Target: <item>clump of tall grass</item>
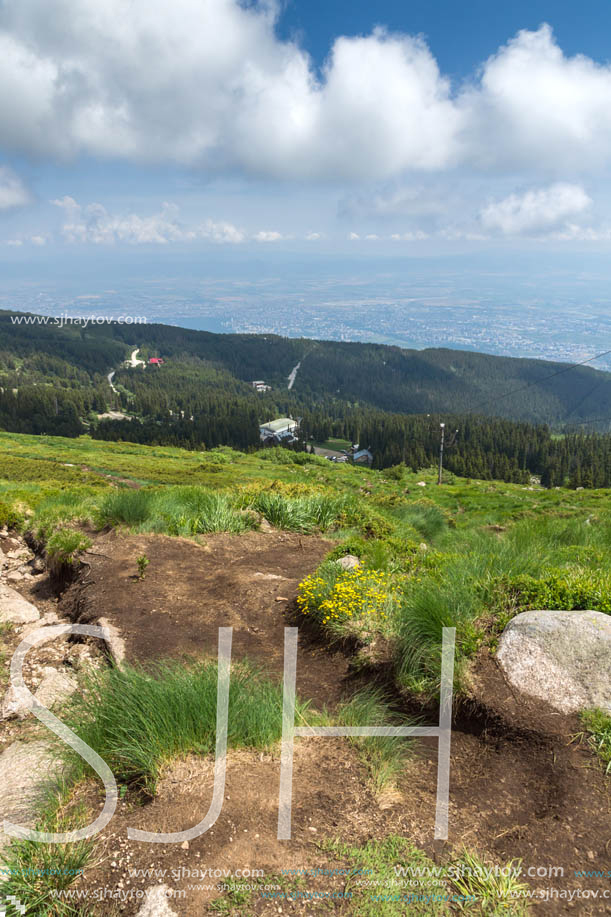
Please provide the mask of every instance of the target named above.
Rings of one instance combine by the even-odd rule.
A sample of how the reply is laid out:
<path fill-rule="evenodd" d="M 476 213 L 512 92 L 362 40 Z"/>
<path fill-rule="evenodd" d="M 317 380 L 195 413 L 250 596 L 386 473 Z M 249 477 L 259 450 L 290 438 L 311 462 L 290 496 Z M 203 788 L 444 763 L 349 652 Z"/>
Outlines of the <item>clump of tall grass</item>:
<path fill-rule="evenodd" d="M 188 753 L 209 754 L 215 749 L 217 690 L 217 665 L 211 662 L 189 664 L 161 663 L 146 668 L 124 667 L 91 673 L 85 686 L 87 690 L 75 700 L 68 719 L 75 732 L 109 764 L 119 783 L 135 785 L 149 794 L 154 794 L 161 770 L 165 762 Z M 280 686 L 263 678 L 248 666 L 241 664 L 232 666 L 229 697 L 228 742 L 230 747 L 240 746 L 264 749 L 270 748 L 282 735 L 282 690 Z M 71 758 L 73 780 L 85 766 L 82 759 Z"/>
<path fill-rule="evenodd" d="M 101 527 L 108 526 L 114 527 L 123 525 L 134 527 L 144 524 L 150 517 L 154 495 L 153 489 L 125 489 L 114 490 L 104 496 L 97 509 L 96 520 Z"/>
<path fill-rule="evenodd" d="M 255 521 L 254 517 L 240 512 L 235 508 L 232 498 L 224 493 L 191 486 L 181 486 L 161 490 L 154 494 L 149 519 L 139 527 L 141 531 L 163 532 L 173 535 L 186 536 L 218 532 L 239 533 L 254 527 Z"/>
<path fill-rule="evenodd" d="M 456 627 L 456 648 L 455 683 L 460 685 L 463 672 L 463 661 L 475 652 L 483 636 L 478 630 L 475 623 L 482 610 L 482 606 L 473 583 L 467 577 L 458 575 L 460 571 L 454 568 L 454 575 L 440 580 L 433 577 L 425 577 L 405 590 L 396 619 L 398 634 L 397 662 L 401 680 L 412 689 L 426 691 L 438 685 L 440 677 L 443 628 Z"/>
<path fill-rule="evenodd" d="M 441 508 L 432 502 L 423 499 L 413 503 L 408 504 L 395 513 L 400 528 L 409 526 L 418 533 L 425 541 L 434 542 L 442 532 L 447 531 L 448 523 L 448 518 Z"/>
<path fill-rule="evenodd" d="M 470 910 L 475 906 L 480 907 L 484 913 L 493 915 L 507 914 L 513 917 L 526 917 L 529 912 L 526 897 L 529 885 L 519 880 L 521 860 L 512 860 L 503 867 L 496 869 L 487 865 L 475 854 L 465 850 L 460 858 L 448 870 L 452 878 L 452 884 L 457 893 L 456 903 L 459 910 Z"/>
<path fill-rule="evenodd" d="M 275 527 L 290 531 L 307 532 L 317 529 L 325 531 L 337 522 L 345 511 L 348 503 L 346 497 L 336 497 L 325 494 L 304 495 L 292 498 L 284 495 L 268 491 L 260 491 L 249 498 L 247 506 L 264 516 Z"/>
<path fill-rule="evenodd" d="M 236 510 L 230 495 L 194 486 L 176 486 L 163 488 L 145 488 L 138 490 L 120 489 L 106 495 L 100 504 L 97 515 L 98 523 L 103 526 L 125 525 L 140 532 L 152 532 L 186 536 L 217 532 L 231 532 L 238 533 L 254 526 L 254 519 Z"/>
<path fill-rule="evenodd" d="M 92 540 L 77 530 L 60 528 L 54 531 L 48 540 L 46 545 L 47 565 L 52 575 L 57 576 L 77 566 L 79 554 L 92 546 Z"/>
<path fill-rule="evenodd" d="M 245 493 L 236 498 L 227 493 L 194 486 L 176 486 L 161 488 L 145 488 L 138 490 L 116 490 L 104 497 L 96 514 L 99 525 L 125 525 L 142 532 L 152 532 L 188 536 L 202 533 L 225 532 L 239 533 L 256 526 L 256 512 L 277 528 L 295 532 L 325 531 L 338 522 L 347 505 L 346 498 L 320 494 L 292 496 L 267 490 Z"/>

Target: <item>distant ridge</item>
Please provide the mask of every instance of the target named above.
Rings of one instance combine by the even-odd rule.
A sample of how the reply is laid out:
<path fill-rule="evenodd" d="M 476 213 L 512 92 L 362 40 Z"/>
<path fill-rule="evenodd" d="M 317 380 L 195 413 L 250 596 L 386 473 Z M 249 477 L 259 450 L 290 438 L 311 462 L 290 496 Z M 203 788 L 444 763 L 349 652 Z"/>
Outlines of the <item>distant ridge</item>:
<path fill-rule="evenodd" d="M 290 396 L 310 403 L 328 397 L 397 413 L 475 413 L 549 425 L 556 429 L 592 423 L 600 430 L 610 429 L 611 407 L 611 373 L 557 362 L 500 356 L 437 347 L 420 351 L 388 345 L 286 338 L 276 335 L 218 334 L 158 324 L 136 325 L 81 325 L 33 324 L 14 324 L 14 317 L 26 313 L 0 312 L 0 372 L 6 375 L 15 365 L 23 382 L 45 382 L 41 358 L 60 360 L 74 387 L 76 370 L 82 386 L 97 385 L 96 377 L 119 367 L 131 347 L 139 346 L 145 359 L 159 355 L 171 363 L 190 361 L 190 375 L 197 375 L 196 367 L 217 370 L 216 388 L 235 387 L 261 378 L 272 387 L 271 395 L 286 394 L 287 380 L 297 363 L 301 364 Z"/>

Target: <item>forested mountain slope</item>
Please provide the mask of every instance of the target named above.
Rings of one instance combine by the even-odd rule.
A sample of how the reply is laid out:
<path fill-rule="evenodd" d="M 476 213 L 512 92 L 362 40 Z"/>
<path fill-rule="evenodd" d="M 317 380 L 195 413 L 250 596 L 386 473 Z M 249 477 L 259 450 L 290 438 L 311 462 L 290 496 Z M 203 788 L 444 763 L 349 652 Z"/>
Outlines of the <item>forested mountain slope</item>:
<path fill-rule="evenodd" d="M 302 445 L 337 437 L 372 448 L 376 468 L 402 463 L 416 469 L 437 461 L 440 421 L 446 422 L 448 434 L 446 468 L 462 475 L 527 483 L 530 474 L 540 475 L 547 486 L 570 483 L 574 486 L 608 486 L 611 482 L 611 436 L 593 433 L 587 422 L 611 416 L 611 374 L 589 368 L 440 349 L 412 351 L 382 345 L 287 339 L 271 335 L 221 335 L 161 325 L 61 325 L 27 316 L 27 323 L 15 321 L 15 313 L 0 313 L 0 429 L 20 433 L 74 436 L 87 432 L 99 439 L 179 446 L 196 449 L 227 445 L 248 451 L 260 447 L 259 423 L 283 414 L 301 418 Z M 134 366 L 128 358 L 137 348 L 143 361 L 160 356 L 162 365 Z M 271 389 L 263 393 L 255 392 L 249 382 L 264 379 Z M 290 391 L 287 378 L 298 364 L 297 380 Z M 609 420 L 593 429 L 609 430 Z M 557 439 L 554 428 L 566 434 Z"/>
<path fill-rule="evenodd" d="M 65 364 L 88 374 L 90 385 L 103 384 L 106 372 L 117 367 L 132 347 L 139 346 L 145 359 L 156 354 L 175 364 L 190 363 L 190 374 L 205 373 L 208 386 L 211 368 L 222 372 L 216 381 L 227 390 L 229 374 L 239 383 L 261 378 L 273 386 L 275 396 L 286 392 L 288 375 L 298 362 L 302 362 L 292 394 L 309 400 L 330 397 L 391 411 L 404 413 L 471 412 L 555 425 L 580 423 L 611 415 L 611 374 L 585 366 L 569 368 L 567 364 L 440 349 L 413 351 L 385 345 L 292 339 L 271 335 L 224 335 L 160 325 L 67 325 L 15 324 L 10 313 L 0 312 L 0 371 L 4 376 L 17 366 L 24 382 L 46 374 L 64 381 L 70 377 L 83 384 Z M 170 387 L 179 385 L 175 377 Z"/>

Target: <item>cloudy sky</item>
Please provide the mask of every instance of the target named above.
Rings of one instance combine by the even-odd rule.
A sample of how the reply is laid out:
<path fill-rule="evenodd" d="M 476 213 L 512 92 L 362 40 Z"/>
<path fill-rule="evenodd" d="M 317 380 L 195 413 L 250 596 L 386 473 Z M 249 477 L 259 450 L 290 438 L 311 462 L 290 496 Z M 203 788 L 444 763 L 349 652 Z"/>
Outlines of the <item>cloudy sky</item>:
<path fill-rule="evenodd" d="M 611 243 L 611 4 L 606 0 L 513 0 L 509 2 L 438 0 L 271 0 L 0 0 L 0 257 L 53 250 L 77 258 L 100 249 L 209 251 L 220 247 L 235 253 L 269 250 L 401 253 L 411 256 L 457 251 L 532 249 L 534 244 L 555 251 L 606 250 Z"/>

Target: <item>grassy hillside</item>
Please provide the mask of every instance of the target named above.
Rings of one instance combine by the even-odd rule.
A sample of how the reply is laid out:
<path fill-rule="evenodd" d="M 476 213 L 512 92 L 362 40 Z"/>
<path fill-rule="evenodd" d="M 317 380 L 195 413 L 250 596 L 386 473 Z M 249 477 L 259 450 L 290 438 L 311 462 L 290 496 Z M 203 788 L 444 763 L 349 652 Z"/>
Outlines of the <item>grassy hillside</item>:
<path fill-rule="evenodd" d="M 0 524 L 22 532 L 46 551 L 47 565 L 58 580 L 77 567 L 100 534 L 113 529 L 147 548 L 130 562 L 132 599 L 158 574 L 153 542 L 167 552 L 170 535 L 192 539 L 207 548 L 215 533 L 233 533 L 241 545 L 255 537 L 304 539 L 324 532 L 329 551 L 321 564 L 301 581 L 290 619 L 314 637 L 318 646 L 339 647 L 349 656 L 353 677 L 384 684 L 386 689 L 359 693 L 339 707 L 332 721 L 352 725 L 405 723 L 405 710 L 419 709 L 430 720 L 438 692 L 442 627 L 456 627 L 455 709 L 468 709 L 473 699 L 473 668 L 495 648 L 500 632 L 513 615 L 529 608 L 592 608 L 611 614 L 611 514 L 608 491 L 555 489 L 449 477 L 437 487 L 435 468 L 412 472 L 398 466 L 385 472 L 332 463 L 320 457 L 278 449 L 248 455 L 227 447 L 202 452 L 91 440 L 0 433 Z M 72 727 L 114 767 L 130 820 L 146 799 L 163 800 L 163 774 L 187 756 L 189 770 L 214 747 L 216 664 L 196 659 L 188 665 L 161 661 L 150 667 L 101 668 L 84 682 L 87 689 L 68 710 Z M 421 758 L 400 740 L 353 740 L 364 799 L 373 799 L 367 838 L 307 835 L 308 855 L 314 849 L 350 877 L 345 886 L 354 897 L 341 913 L 398 917 L 406 911 L 395 870 L 397 862 L 433 868 L 435 863 L 405 837 L 376 826 L 384 796 L 399 782 L 410 789 Z M 474 913 L 530 914 L 520 896 L 529 889 L 519 879 L 475 878 L 489 861 L 514 861 L 516 846 L 496 847 L 501 825 L 493 821 L 487 859 L 465 846 L 444 851 L 447 898 L 432 906 L 434 886 L 424 875 L 413 913 L 457 913 L 470 901 Z M 39 908 L 36 914 L 85 914 L 78 909 L 53 910 L 57 863 L 85 870 L 85 887 L 98 886 L 100 862 L 107 860 L 91 842 L 52 848 L 25 842 L 12 845 L 7 854 L 10 875 L 2 889 Z M 240 750 L 245 768 L 277 747 L 281 731 L 281 686 L 236 661 L 231 708 L 230 747 Z M 261 913 L 268 899 L 289 901 L 304 889 L 304 880 L 284 869 L 245 892 L 231 882 L 201 913 Z M 80 760 L 68 756 L 65 782 L 41 822 L 49 828 L 73 826 L 87 820 L 79 801 L 88 776 Z M 586 711 L 581 744 L 599 756 L 601 767 L 586 772 L 593 788 L 609 768 L 611 720 L 599 711 Z M 573 754 L 564 735 L 557 746 L 542 745 L 542 791 L 547 797 L 552 756 Z M 452 780 L 463 773 L 461 755 L 476 739 L 458 730 Z M 298 705 L 298 716 L 311 724 L 329 724 L 329 714 L 306 703 Z M 339 747 L 330 752 L 341 787 L 341 811 L 345 811 L 349 761 L 337 766 Z M 496 745 L 491 759 L 500 759 L 499 780 L 514 772 L 512 742 L 501 759 Z M 93 560 L 107 563 L 109 540 L 87 557 L 88 578 Z M 524 795 L 526 757 L 515 765 L 520 797 Z M 360 566 L 346 571 L 336 561 L 346 554 L 358 555 Z M 267 618 L 284 620 L 270 593 Z M 272 525 L 277 534 L 246 535 Z M 327 913 L 324 903 L 312 905 L 312 913 Z M 171 780 L 172 808 L 179 789 Z M 366 869 L 365 886 L 354 876 Z M 152 587 L 159 603 L 159 578 Z"/>
<path fill-rule="evenodd" d="M 258 528 L 262 517 L 277 528 L 300 532 L 326 531 L 338 541 L 334 556 L 354 552 L 365 561 L 358 573 L 343 573 L 331 559 L 304 586 L 298 602 L 303 614 L 313 618 L 329 640 L 356 639 L 364 648 L 380 639 L 387 643 L 398 684 L 423 692 L 434 690 L 442 626 L 457 626 L 459 656 L 465 666 L 481 645 L 491 645 L 511 615 L 530 607 L 592 608 L 611 612 L 611 516 L 608 490 L 574 491 L 462 479 L 452 476 L 438 488 L 435 469 L 413 473 L 398 467 L 385 473 L 346 465 L 333 465 L 323 458 L 277 449 L 250 456 L 225 447 L 205 453 L 80 439 L 24 436 L 0 433 L 0 521 L 31 529 L 39 539 L 51 539 L 51 551 L 72 554 L 70 532 L 79 527 L 123 526 L 137 532 L 154 532 L 195 537 L 218 531 L 239 532 Z"/>

